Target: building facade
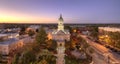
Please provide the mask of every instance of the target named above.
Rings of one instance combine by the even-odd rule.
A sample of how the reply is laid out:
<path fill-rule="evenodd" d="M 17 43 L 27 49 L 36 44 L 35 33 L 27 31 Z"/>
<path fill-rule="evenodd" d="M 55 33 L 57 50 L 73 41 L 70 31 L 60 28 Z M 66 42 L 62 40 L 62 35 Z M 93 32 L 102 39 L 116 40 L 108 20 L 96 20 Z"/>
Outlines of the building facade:
<path fill-rule="evenodd" d="M 62 40 L 70 40 L 70 35 L 69 30 L 64 29 L 64 22 L 63 24 L 64 21 L 62 17 L 62 15 L 59 16 L 61 17 L 57 20 L 60 21 L 58 23 L 58 27 L 56 31 L 55 29 L 52 33 L 52 39 L 57 41 Z"/>
<path fill-rule="evenodd" d="M 105 31 L 108 32 L 120 32 L 120 28 L 110 27 L 99 27 L 98 30 L 99 28 L 99 32 Z"/>
<path fill-rule="evenodd" d="M 24 41 L 20 40 L 14 38 L 10 38 L 12 39 L 8 39 L 7 41 L 0 42 L 0 53 L 4 55 L 10 55 L 8 54 L 14 51 L 14 50 L 18 50 L 17 49 L 22 47 L 23 46 L 23 42 Z"/>
<path fill-rule="evenodd" d="M 120 33 L 120 28 L 116 27 L 101 27 L 97 28 L 99 29 L 99 40 L 102 44 L 107 45 L 112 45 L 110 44 L 114 42 L 112 42 L 113 40 L 111 38 L 111 36 L 114 32 L 114 34 L 119 33 Z M 116 36 L 115 34 L 113 37 Z"/>

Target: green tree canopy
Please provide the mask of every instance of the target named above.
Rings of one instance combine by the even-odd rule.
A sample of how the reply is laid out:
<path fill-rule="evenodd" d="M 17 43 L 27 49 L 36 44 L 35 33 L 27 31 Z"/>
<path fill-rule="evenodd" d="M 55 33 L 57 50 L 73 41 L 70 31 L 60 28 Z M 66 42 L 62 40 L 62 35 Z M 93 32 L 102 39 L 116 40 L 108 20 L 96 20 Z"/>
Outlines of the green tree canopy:
<path fill-rule="evenodd" d="M 99 39 L 98 38 L 98 27 L 96 26 L 91 27 L 91 30 L 92 28 L 90 36 L 95 40 Z"/>
<path fill-rule="evenodd" d="M 23 55 L 23 57 L 21 59 L 21 61 L 22 59 L 21 64 L 29 64 L 35 61 L 36 59 L 36 58 L 35 54 L 31 51 L 26 51 Z"/>
<path fill-rule="evenodd" d="M 2 57 L 3 59 L 1 52 L 0 54 L 0 61 L 2 61 Z"/>
<path fill-rule="evenodd" d="M 47 35 L 44 29 L 41 27 L 39 31 L 36 36 L 36 42 L 40 44 L 45 44 L 47 39 Z"/>
<path fill-rule="evenodd" d="M 17 53 L 14 57 L 12 64 L 18 64 L 19 60 L 19 56 L 21 55 L 18 54 Z"/>
<path fill-rule="evenodd" d="M 36 33 L 32 30 L 29 30 L 28 33 L 29 36 L 32 36 Z"/>
<path fill-rule="evenodd" d="M 120 48 L 120 32 L 110 32 L 109 35 L 111 42 L 109 43 L 113 45 L 112 46 Z"/>

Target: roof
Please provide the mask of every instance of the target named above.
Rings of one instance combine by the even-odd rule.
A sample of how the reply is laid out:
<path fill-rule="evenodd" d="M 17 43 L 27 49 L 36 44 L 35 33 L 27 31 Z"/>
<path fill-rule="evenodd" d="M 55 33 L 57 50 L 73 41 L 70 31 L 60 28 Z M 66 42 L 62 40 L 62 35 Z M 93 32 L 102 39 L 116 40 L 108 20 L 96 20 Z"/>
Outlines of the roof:
<path fill-rule="evenodd" d="M 62 14 L 60 14 L 60 16 L 59 21 L 63 21 Z"/>
<path fill-rule="evenodd" d="M 0 34 L 0 38 L 1 37 L 7 36 L 7 34 Z"/>
<path fill-rule="evenodd" d="M 60 30 L 56 33 L 59 34 L 65 34 L 65 32 L 61 30 Z"/>
<path fill-rule="evenodd" d="M 0 46 L 1 44 L 4 45 L 8 45 L 13 43 L 17 43 L 15 42 L 19 40 L 15 38 L 11 38 L 5 41 L 1 42 L 0 41 Z"/>
<path fill-rule="evenodd" d="M 69 31 L 70 30 L 63 30 L 65 31 L 59 30 L 55 30 L 51 33 L 54 34 L 70 34 Z"/>

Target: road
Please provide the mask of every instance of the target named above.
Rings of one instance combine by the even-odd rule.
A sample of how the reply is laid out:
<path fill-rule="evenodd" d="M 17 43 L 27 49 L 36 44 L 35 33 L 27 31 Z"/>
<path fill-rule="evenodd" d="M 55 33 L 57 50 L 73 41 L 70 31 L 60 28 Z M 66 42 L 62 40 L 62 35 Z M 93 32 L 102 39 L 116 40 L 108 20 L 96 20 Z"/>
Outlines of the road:
<path fill-rule="evenodd" d="M 90 46 L 95 50 L 95 54 L 94 52 L 93 57 L 94 64 L 100 64 L 98 63 L 103 64 L 120 64 L 120 55 L 117 54 L 111 51 L 105 47 L 99 44 L 94 42 L 89 39 L 84 35 L 80 35 L 81 37 L 85 39 Z M 109 59 L 109 60 L 108 61 L 108 59 Z"/>

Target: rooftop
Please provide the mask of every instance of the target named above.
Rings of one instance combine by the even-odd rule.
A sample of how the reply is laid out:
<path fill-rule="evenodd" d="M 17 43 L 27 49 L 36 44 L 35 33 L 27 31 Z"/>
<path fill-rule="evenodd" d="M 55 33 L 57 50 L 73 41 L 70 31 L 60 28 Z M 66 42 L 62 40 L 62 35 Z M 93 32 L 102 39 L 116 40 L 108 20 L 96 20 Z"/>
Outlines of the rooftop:
<path fill-rule="evenodd" d="M 15 38 L 11 38 L 5 41 L 0 42 L 0 45 L 8 45 L 13 43 L 17 43 L 15 42 L 19 40 Z"/>
<path fill-rule="evenodd" d="M 7 36 L 7 34 L 0 34 L 0 38 L 1 37 Z"/>
<path fill-rule="evenodd" d="M 56 34 L 69 34 L 69 30 L 67 30 L 65 29 L 64 31 L 60 30 L 55 30 L 51 33 Z"/>

